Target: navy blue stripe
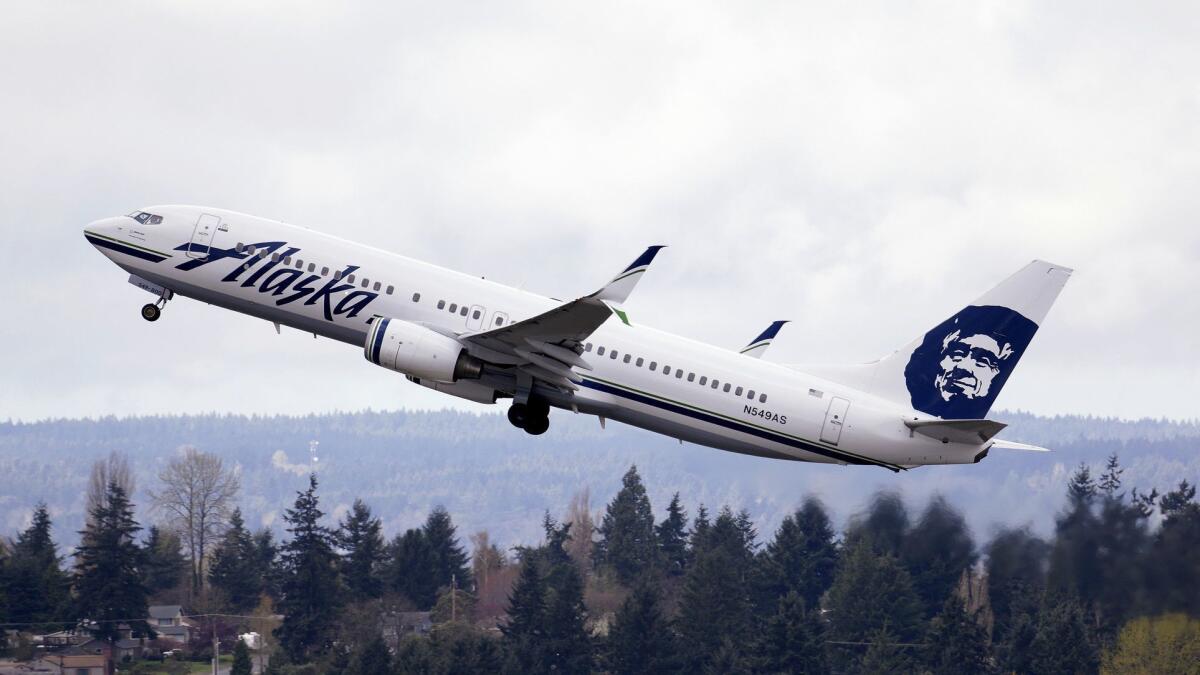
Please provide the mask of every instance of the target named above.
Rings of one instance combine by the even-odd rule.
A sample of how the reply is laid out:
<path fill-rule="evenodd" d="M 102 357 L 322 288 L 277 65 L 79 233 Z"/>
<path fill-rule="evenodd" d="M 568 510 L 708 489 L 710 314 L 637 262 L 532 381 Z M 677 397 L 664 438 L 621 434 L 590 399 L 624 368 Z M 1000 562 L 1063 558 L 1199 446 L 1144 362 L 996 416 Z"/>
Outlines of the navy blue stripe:
<path fill-rule="evenodd" d="M 85 234 L 85 238 L 91 243 L 96 246 L 113 250 L 137 258 L 154 262 L 160 262 L 166 259 L 166 256 L 151 253 L 127 246 L 116 242 Z"/>
<path fill-rule="evenodd" d="M 666 247 L 661 245 L 655 245 L 647 248 L 645 252 L 639 256 L 636 260 L 623 271 L 622 274 L 641 266 L 649 265 L 660 250 Z"/>
<path fill-rule="evenodd" d="M 750 342 L 750 347 L 761 341 L 773 339 L 777 335 L 784 324 L 789 322 L 785 320 L 784 320 L 774 322 L 756 338 Z"/>
<path fill-rule="evenodd" d="M 672 412 L 783 444 L 850 464 L 861 465 L 876 465 L 895 470 L 894 466 L 845 454 L 820 446 L 777 434 L 766 430 L 695 410 L 606 384 L 586 377 L 582 384 L 587 387 L 626 398 Z"/>
<path fill-rule="evenodd" d="M 375 364 L 380 365 L 379 354 L 387 327 L 390 319 L 382 319 L 377 322 L 376 332 L 373 347 L 373 354 L 371 359 Z"/>

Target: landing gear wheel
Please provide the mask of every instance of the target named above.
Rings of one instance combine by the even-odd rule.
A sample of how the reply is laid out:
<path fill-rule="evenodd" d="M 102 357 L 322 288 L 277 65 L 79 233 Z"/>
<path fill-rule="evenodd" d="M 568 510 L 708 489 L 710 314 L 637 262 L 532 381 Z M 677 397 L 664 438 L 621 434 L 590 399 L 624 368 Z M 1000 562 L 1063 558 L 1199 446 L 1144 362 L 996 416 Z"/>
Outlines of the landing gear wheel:
<path fill-rule="evenodd" d="M 527 433 L 531 435 L 540 435 L 544 433 L 548 430 L 549 424 L 548 416 L 541 416 L 528 419 L 524 428 Z"/>
<path fill-rule="evenodd" d="M 516 403 L 509 407 L 507 415 L 509 420 L 512 425 L 518 428 L 524 428 L 529 415 L 528 407 L 523 404 Z"/>
<path fill-rule="evenodd" d="M 147 321 L 153 322 L 158 320 L 161 315 L 161 308 L 157 305 L 152 303 L 144 305 L 141 309 L 141 317 Z"/>

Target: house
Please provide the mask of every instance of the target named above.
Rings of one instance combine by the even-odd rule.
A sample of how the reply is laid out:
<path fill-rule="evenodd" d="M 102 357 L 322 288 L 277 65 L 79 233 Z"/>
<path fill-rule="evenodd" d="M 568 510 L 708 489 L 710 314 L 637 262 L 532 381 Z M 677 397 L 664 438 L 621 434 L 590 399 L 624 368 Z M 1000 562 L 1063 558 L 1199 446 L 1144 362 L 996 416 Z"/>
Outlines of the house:
<path fill-rule="evenodd" d="M 168 640 L 181 644 L 186 644 L 190 640 L 193 627 L 182 615 L 181 606 L 177 605 L 155 605 L 149 607 L 149 617 L 147 621 L 150 626 L 158 635 L 160 639 Z"/>
<path fill-rule="evenodd" d="M 396 612 L 384 614 L 380 621 L 380 628 L 383 639 L 390 649 L 397 649 L 400 641 L 406 635 L 411 633 L 424 635 L 429 633 L 432 629 L 431 612 Z"/>
<path fill-rule="evenodd" d="M 110 647 L 106 642 L 93 639 L 81 644 L 73 645 L 51 654 L 43 655 L 36 663 L 40 666 L 49 666 L 52 673 L 56 667 L 58 672 L 74 675 L 111 675 L 115 672 Z"/>

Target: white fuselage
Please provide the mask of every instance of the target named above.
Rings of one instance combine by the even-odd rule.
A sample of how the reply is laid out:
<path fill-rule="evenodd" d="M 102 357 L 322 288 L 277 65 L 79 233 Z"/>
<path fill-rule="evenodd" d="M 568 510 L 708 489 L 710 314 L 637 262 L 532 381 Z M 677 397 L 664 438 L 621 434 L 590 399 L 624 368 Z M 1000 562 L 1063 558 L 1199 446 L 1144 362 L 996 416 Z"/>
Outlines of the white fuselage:
<path fill-rule="evenodd" d="M 128 216 L 97 221 L 86 228 L 89 241 L 124 270 L 175 293 L 363 348 L 373 316 L 410 321 L 452 337 L 517 322 L 561 305 L 559 301 L 296 226 L 219 209 L 167 206 L 146 209 L 163 217 L 160 223 L 141 223 Z M 549 387 L 539 393 L 553 406 L 623 422 L 689 442 L 746 454 L 811 462 L 873 464 L 894 468 L 975 461 L 987 444 L 946 443 L 909 431 L 903 420 L 929 417 L 847 386 L 780 365 L 642 326 L 624 324 L 614 317 L 589 336 L 583 357 L 590 365 L 578 390 L 570 393 Z M 485 375 L 481 383 L 504 391 L 505 381 Z"/>

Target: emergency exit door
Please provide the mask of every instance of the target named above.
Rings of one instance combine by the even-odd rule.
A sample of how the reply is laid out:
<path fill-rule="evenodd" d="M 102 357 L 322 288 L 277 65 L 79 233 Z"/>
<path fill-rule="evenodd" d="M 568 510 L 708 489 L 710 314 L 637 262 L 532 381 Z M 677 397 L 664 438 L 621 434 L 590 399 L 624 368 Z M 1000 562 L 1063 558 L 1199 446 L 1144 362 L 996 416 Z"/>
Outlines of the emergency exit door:
<path fill-rule="evenodd" d="M 187 251 L 187 256 L 192 258 L 203 259 L 207 257 L 220 221 L 219 217 L 208 214 L 202 214 L 199 218 L 195 227 L 192 238 Z"/>
<path fill-rule="evenodd" d="M 839 442 L 843 427 L 845 418 L 850 402 L 846 399 L 838 397 L 833 397 L 830 402 L 826 418 L 823 425 L 820 440 L 835 445 Z"/>

